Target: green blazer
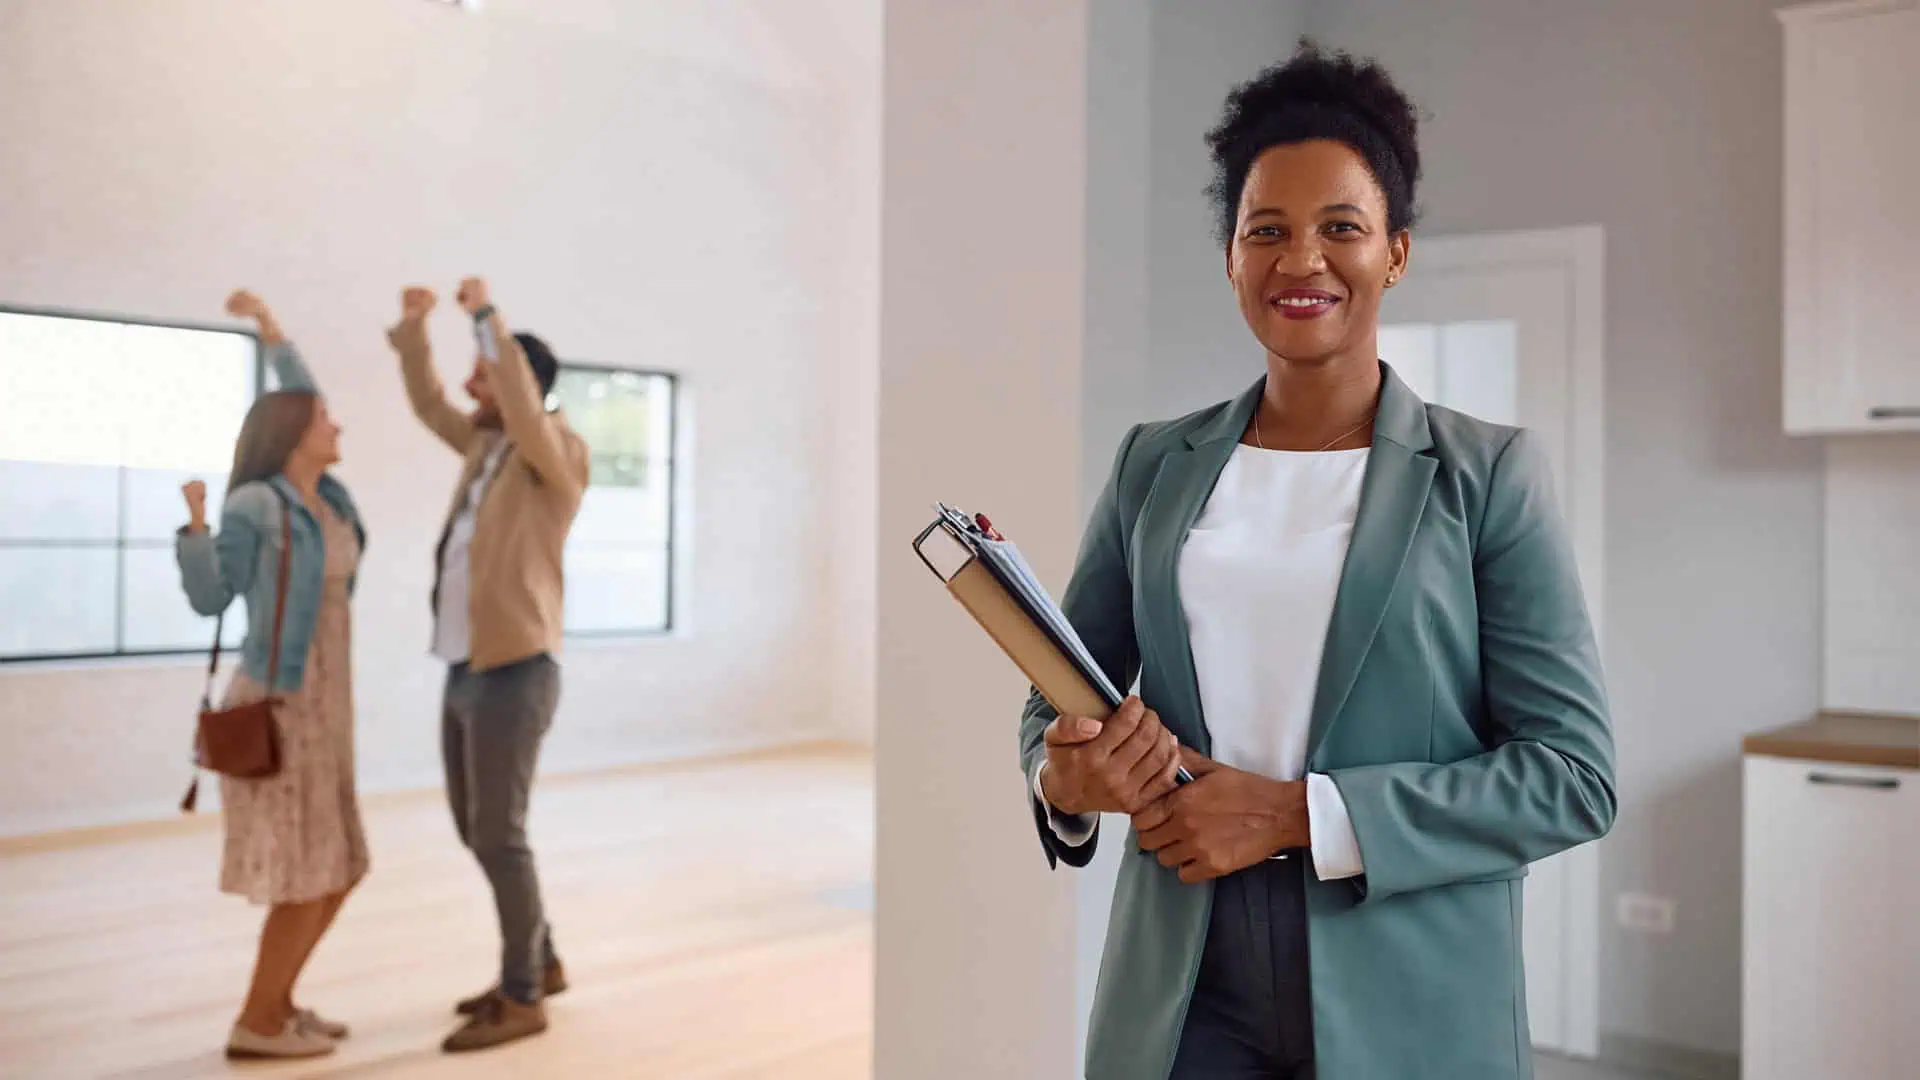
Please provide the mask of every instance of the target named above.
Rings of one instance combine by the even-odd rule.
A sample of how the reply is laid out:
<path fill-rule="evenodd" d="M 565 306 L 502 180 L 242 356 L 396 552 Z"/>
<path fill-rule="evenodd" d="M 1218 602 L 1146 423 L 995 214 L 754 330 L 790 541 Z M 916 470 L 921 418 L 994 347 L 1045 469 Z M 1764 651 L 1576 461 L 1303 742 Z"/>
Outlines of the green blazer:
<path fill-rule="evenodd" d="M 1614 754 L 1596 645 L 1545 457 L 1528 434 L 1424 403 L 1386 367 L 1357 520 L 1332 615 L 1310 723 L 1308 770 L 1330 775 L 1346 802 L 1366 870 L 1359 879 L 1307 882 L 1316 1063 L 1321 1080 L 1521 1080 L 1532 1076 L 1522 952 L 1523 881 L 1529 863 L 1606 834 L 1615 818 Z M 1133 685 L 1184 745 L 1211 752 L 1176 574 L 1181 546 L 1258 404 L 1264 381 L 1235 399 L 1169 422 L 1137 426 L 1126 437 L 1094 510 L 1062 607 L 1116 686 Z M 1093 1004 L 1085 1065 L 1088 1080 L 1166 1080 L 1175 1056 L 1202 953 L 1213 897 L 1212 884 L 1188 885 L 1139 849 L 1130 829 Z M 1021 722 L 1022 774 L 1031 777 L 1053 709 L 1033 695 Z M 1056 839 L 1036 799 L 1034 817 L 1050 863 L 1087 864 L 1097 841 L 1070 849 Z"/>

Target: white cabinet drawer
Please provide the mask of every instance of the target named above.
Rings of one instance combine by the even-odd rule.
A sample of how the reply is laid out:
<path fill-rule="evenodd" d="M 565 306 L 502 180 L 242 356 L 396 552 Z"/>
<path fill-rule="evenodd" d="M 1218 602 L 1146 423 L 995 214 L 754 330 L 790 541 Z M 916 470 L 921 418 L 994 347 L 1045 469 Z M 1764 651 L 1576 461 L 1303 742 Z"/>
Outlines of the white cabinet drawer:
<path fill-rule="evenodd" d="M 1748 756 L 1745 763 L 1743 1080 L 1914 1080 L 1920 1069 L 1920 771 Z"/>

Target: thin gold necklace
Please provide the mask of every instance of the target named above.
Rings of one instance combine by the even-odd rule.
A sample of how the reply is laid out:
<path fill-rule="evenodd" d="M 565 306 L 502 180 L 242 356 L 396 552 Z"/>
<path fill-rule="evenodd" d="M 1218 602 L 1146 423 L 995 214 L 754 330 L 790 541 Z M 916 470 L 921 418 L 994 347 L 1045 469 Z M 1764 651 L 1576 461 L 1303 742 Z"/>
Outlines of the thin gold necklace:
<path fill-rule="evenodd" d="M 1340 442 L 1350 437 L 1359 431 L 1372 421 L 1374 415 L 1373 410 L 1369 410 L 1368 414 L 1356 425 L 1337 436 L 1314 451 L 1315 453 L 1324 452 Z M 1253 423 L 1256 445 L 1265 452 L 1269 449 L 1265 446 L 1261 431 L 1259 417 L 1260 408 L 1256 407 Z"/>

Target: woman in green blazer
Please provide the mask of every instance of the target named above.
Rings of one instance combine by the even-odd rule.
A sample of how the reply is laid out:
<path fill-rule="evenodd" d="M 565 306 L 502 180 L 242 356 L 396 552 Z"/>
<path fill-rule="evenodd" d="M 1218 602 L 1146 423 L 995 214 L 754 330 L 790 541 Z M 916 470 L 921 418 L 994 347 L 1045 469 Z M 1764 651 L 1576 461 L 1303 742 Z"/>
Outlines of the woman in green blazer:
<path fill-rule="evenodd" d="M 1615 816 L 1613 749 L 1595 641 L 1544 455 L 1528 434 L 1423 403 L 1376 355 L 1381 296 L 1408 271 L 1418 155 L 1413 107 L 1378 66 L 1305 46 L 1293 59 L 1234 91 L 1210 140 L 1225 268 L 1246 322 L 1266 352 L 1266 376 L 1237 399 L 1128 433 L 1094 511 L 1063 607 L 1113 681 L 1140 691 L 1108 722 L 1059 716 L 1035 695 L 1022 718 L 1022 758 L 1048 860 L 1082 867 L 1093 855 L 1100 811 L 1132 817 L 1088 1037 L 1090 1080 L 1518 1080 L 1532 1076 L 1520 929 L 1527 864 L 1607 833 Z M 1196 780 L 1176 786 L 1181 761 Z"/>

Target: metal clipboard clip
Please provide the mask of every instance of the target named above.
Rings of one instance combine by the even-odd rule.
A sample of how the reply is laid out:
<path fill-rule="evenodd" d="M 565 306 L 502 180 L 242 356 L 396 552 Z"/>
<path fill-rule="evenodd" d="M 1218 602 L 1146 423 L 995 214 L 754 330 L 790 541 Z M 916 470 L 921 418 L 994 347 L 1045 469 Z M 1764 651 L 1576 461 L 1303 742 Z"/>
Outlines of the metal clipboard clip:
<path fill-rule="evenodd" d="M 978 539 L 985 536 L 974 518 L 959 509 L 943 503 L 936 503 L 938 516 L 914 538 L 913 547 L 916 557 L 944 584 L 951 584 L 955 576 L 979 558 Z M 937 533 L 944 534 L 966 557 L 950 570 L 944 570 L 931 559 L 926 549 L 927 542 Z"/>

